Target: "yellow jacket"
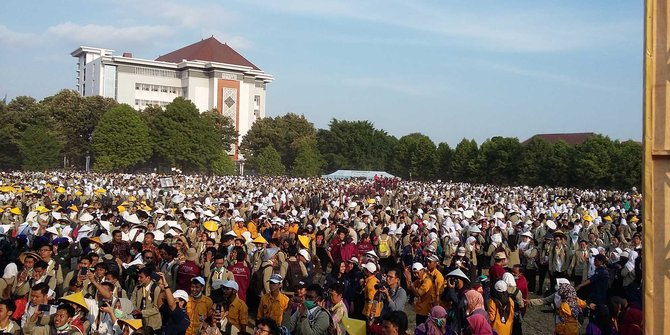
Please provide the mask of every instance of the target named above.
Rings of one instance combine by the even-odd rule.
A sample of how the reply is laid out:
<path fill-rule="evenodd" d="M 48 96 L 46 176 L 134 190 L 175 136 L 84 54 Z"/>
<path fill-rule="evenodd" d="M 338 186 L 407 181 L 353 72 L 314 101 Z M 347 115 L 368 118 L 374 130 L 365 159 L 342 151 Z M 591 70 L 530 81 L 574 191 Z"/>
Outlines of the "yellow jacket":
<path fill-rule="evenodd" d="M 280 292 L 279 292 L 277 297 L 275 300 L 271 292 L 263 295 L 262 294 L 257 315 L 257 319 L 268 317 L 276 321 L 278 325 L 281 325 L 284 311 L 288 308 L 289 300 L 287 296 Z"/>
<path fill-rule="evenodd" d="M 213 305 L 213 301 L 207 296 L 203 294 L 197 299 L 190 297 L 186 307 L 186 313 L 189 318 L 190 322 L 189 326 L 186 331 L 185 335 L 194 335 L 199 333 L 200 327 L 202 323 L 208 315 Z"/>
<path fill-rule="evenodd" d="M 375 294 L 377 290 L 373 287 L 379 283 L 379 280 L 373 275 L 369 275 L 365 280 L 365 286 L 363 294 L 364 295 L 365 303 L 363 311 L 363 315 L 367 318 L 370 315 L 370 311 L 372 307 Z M 378 303 L 374 312 L 374 317 L 379 317 L 381 313 L 382 302 Z"/>
<path fill-rule="evenodd" d="M 423 278 L 419 278 L 413 282 L 413 286 L 416 290 L 417 294 L 415 305 L 415 311 L 417 315 L 428 316 L 432 307 L 435 299 L 433 296 L 433 283 L 427 274 L 424 274 Z"/>

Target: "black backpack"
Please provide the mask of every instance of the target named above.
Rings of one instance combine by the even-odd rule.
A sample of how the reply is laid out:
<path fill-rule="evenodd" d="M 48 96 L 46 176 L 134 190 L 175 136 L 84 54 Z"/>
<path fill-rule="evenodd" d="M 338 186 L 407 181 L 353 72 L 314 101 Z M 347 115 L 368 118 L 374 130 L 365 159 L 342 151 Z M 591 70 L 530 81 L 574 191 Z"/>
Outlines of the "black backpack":
<path fill-rule="evenodd" d="M 300 265 L 300 261 L 287 261 L 288 266 L 286 276 L 283 280 L 282 286 L 284 291 L 291 292 L 295 292 L 296 289 L 301 281 L 304 281 L 305 277 L 302 274 Z"/>
<path fill-rule="evenodd" d="M 270 267 L 272 266 L 268 264 L 268 265 L 261 266 L 260 268 L 253 273 L 250 281 L 251 285 L 250 284 L 253 293 L 254 292 L 259 296 L 263 294 L 264 292 L 264 280 L 263 282 L 264 277 L 263 273 L 266 268 Z"/>

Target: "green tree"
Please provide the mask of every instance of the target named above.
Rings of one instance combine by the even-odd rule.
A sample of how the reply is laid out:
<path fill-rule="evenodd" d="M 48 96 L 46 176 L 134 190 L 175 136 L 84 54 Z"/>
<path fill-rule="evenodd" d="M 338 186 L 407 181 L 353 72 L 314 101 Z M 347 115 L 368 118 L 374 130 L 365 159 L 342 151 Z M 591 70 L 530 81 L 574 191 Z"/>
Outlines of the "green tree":
<path fill-rule="evenodd" d="M 322 168 L 325 162 L 317 148 L 315 142 L 307 142 L 300 145 L 294 162 L 293 161 L 292 175 L 299 177 L 308 177 L 319 176 L 322 172 Z"/>
<path fill-rule="evenodd" d="M 579 145 L 575 146 L 576 151 L 574 165 L 575 178 L 579 187 L 606 187 L 611 186 L 613 181 L 612 156 L 614 153 L 614 144 L 609 138 L 601 135 L 597 135 L 589 138 Z"/>
<path fill-rule="evenodd" d="M 518 175 L 518 163 L 522 148 L 517 138 L 503 137 L 496 136 L 484 141 L 479 148 L 478 157 L 479 176 L 481 181 L 486 183 L 505 184 L 510 184 L 515 183 Z"/>
<path fill-rule="evenodd" d="M 469 182 L 474 182 L 478 174 L 477 161 L 478 149 L 477 144 L 474 139 L 472 140 L 463 139 L 455 148 L 452 163 L 452 173 L 454 180 L 458 181 Z"/>
<path fill-rule="evenodd" d="M 574 163 L 573 158 L 575 154 L 575 148 L 571 146 L 564 141 L 560 140 L 552 145 L 551 154 L 547 159 L 548 171 L 546 179 L 549 186 L 567 186 L 571 185 L 574 179 L 572 174 Z"/>
<path fill-rule="evenodd" d="M 437 151 L 438 161 L 437 176 L 444 181 L 450 180 L 452 177 L 452 162 L 454 154 L 454 150 L 450 148 L 449 144 L 444 142 L 438 144 Z"/>
<path fill-rule="evenodd" d="M 376 129 L 370 121 L 351 121 L 332 119 L 329 125 L 329 129 L 319 129 L 317 134 L 319 150 L 323 155 L 327 163 L 326 171 L 334 171 L 340 169 L 369 170 L 381 170 L 390 169 L 393 164 L 393 157 L 397 141 L 395 137 L 389 135 L 383 130 Z"/>
<path fill-rule="evenodd" d="M 240 145 L 240 151 L 247 159 L 251 159 L 259 154 L 265 148 L 270 145 L 280 154 L 282 164 L 286 167 L 290 167 L 295 160 L 299 146 L 305 141 L 312 141 L 316 140 L 316 130 L 313 124 L 308 121 L 303 115 L 298 115 L 291 113 L 273 118 L 267 117 L 256 121 L 244 137 Z"/>
<path fill-rule="evenodd" d="M 271 145 L 269 145 L 264 148 L 255 156 L 249 160 L 250 165 L 254 168 L 257 174 L 263 176 L 276 176 L 285 174 L 286 169 L 281 160 L 281 156 L 277 150 Z"/>
<path fill-rule="evenodd" d="M 396 147 L 395 162 L 393 171 L 398 175 L 404 178 L 408 177 L 425 180 L 432 179 L 436 171 L 438 163 L 437 151 L 435 144 L 425 135 L 418 133 L 413 133 L 400 138 Z"/>
<path fill-rule="evenodd" d="M 211 168 L 211 162 L 216 159 L 221 150 L 220 139 L 217 134 L 213 121 L 208 118 L 201 117 L 199 111 L 191 101 L 178 97 L 162 111 L 152 111 L 152 115 L 144 114 L 145 119 L 151 119 L 150 135 L 154 138 L 154 162 L 158 164 L 161 169 L 176 167 L 186 171 L 201 171 Z"/>
<path fill-rule="evenodd" d="M 552 154 L 552 146 L 549 142 L 542 138 L 537 137 L 532 139 L 523 146 L 519 164 L 519 182 L 523 184 L 532 186 L 547 185 L 551 183 L 548 177 L 550 168 L 549 163 L 549 159 Z"/>
<path fill-rule="evenodd" d="M 211 109 L 201 114 L 201 117 L 208 119 L 214 124 L 220 141 L 220 145 L 224 148 L 229 148 L 237 142 L 238 133 L 236 130 L 231 118 L 223 115 L 219 113 L 217 109 Z"/>
<path fill-rule="evenodd" d="M 18 147 L 20 152 L 22 163 L 22 168 L 28 170 L 41 171 L 56 168 L 61 164 L 61 155 L 62 145 L 59 141 L 59 138 L 54 131 L 46 126 L 40 124 L 28 126 L 21 134 L 18 140 Z"/>
<path fill-rule="evenodd" d="M 64 135 L 65 144 L 63 150 L 63 154 L 68 158 L 68 162 L 74 167 L 81 168 L 85 166 L 85 157 L 93 151 L 91 146 L 92 136 L 95 129 L 99 121 L 103 114 L 118 104 L 114 99 L 97 96 L 83 97 L 73 90 L 63 90 L 55 95 L 44 99 L 41 103 L 50 116 L 57 121 L 56 128 L 60 133 Z"/>
<path fill-rule="evenodd" d="M 237 170 L 235 162 L 231 158 L 224 150 L 221 150 L 218 156 L 212 163 L 211 170 L 214 175 L 221 176 L 229 176 L 237 174 Z"/>
<path fill-rule="evenodd" d="M 103 172 L 114 170 L 125 170 L 145 161 L 151 156 L 152 150 L 148 127 L 143 121 L 137 111 L 127 104 L 115 106 L 103 115 L 94 132 L 92 144 L 96 158 L 94 166 L 95 170 Z"/>
<path fill-rule="evenodd" d="M 641 187 L 643 166 L 642 164 L 643 158 L 643 149 L 642 144 L 631 140 L 622 142 L 616 141 L 615 144 L 615 149 L 612 161 L 613 175 L 613 188 L 620 189 L 628 189 L 632 187 Z"/>

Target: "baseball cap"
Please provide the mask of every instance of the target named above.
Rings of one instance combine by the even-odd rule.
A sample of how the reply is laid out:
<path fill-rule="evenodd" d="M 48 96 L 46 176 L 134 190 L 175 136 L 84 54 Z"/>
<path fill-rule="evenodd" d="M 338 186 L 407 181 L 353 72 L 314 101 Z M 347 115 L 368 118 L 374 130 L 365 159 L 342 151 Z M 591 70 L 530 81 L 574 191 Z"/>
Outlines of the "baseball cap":
<path fill-rule="evenodd" d="M 235 281 L 227 280 L 226 281 L 222 281 L 222 286 L 228 288 L 232 289 L 236 291 L 239 291 L 239 286 Z"/>
<path fill-rule="evenodd" d="M 203 277 L 199 276 L 197 277 L 195 277 L 191 279 L 192 284 L 193 282 L 197 282 L 199 284 L 204 286 L 205 284 L 205 279 Z"/>
<path fill-rule="evenodd" d="M 427 260 L 434 262 L 438 262 L 439 264 L 439 259 L 437 255 L 429 255 L 431 256 L 427 257 Z"/>
<path fill-rule="evenodd" d="M 214 290 L 220 289 L 224 284 L 225 281 L 220 279 L 217 279 L 213 280 L 211 285 Z"/>
<path fill-rule="evenodd" d="M 495 259 L 498 260 L 506 259 L 507 258 L 505 253 L 503 252 L 499 252 L 495 254 Z"/>
<path fill-rule="evenodd" d="M 176 290 L 173 294 L 174 298 L 180 298 L 187 302 L 189 301 L 189 297 L 187 293 L 183 290 Z"/>
<path fill-rule="evenodd" d="M 359 262 L 358 258 L 357 257 L 353 257 L 349 259 L 348 262 L 355 263 L 353 264 L 358 264 Z"/>
<path fill-rule="evenodd" d="M 503 280 L 499 280 L 499 281 L 495 283 L 494 287 L 497 292 L 503 292 L 507 291 L 507 285 Z"/>
<path fill-rule="evenodd" d="M 278 283 L 282 283 L 283 279 L 284 278 L 280 275 L 278 274 L 274 274 L 270 277 L 269 282 L 277 284 Z"/>
<path fill-rule="evenodd" d="M 459 247 L 457 251 L 457 255 L 460 256 L 465 256 L 466 250 L 464 247 Z"/>
<path fill-rule="evenodd" d="M 415 262 L 412 266 L 412 270 L 415 271 L 423 270 L 424 268 L 423 264 L 419 263 L 420 262 Z"/>

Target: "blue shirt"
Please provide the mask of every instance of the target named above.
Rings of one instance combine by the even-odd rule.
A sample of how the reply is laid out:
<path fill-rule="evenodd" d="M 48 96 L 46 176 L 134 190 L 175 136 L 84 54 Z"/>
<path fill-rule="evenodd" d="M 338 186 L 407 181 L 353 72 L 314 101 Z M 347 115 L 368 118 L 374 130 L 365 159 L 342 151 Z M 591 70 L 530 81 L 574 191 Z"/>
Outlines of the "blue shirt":
<path fill-rule="evenodd" d="M 594 274 L 589 278 L 590 282 L 589 293 L 589 298 L 588 296 L 589 303 L 593 303 L 597 305 L 602 305 L 607 304 L 607 294 L 608 288 L 609 274 L 605 267 L 597 267 Z"/>
<path fill-rule="evenodd" d="M 166 301 L 159 310 L 161 314 L 163 322 L 162 333 L 164 335 L 181 335 L 185 334 L 186 330 L 189 326 L 190 322 L 184 310 L 183 310 L 177 306 L 173 311 L 171 311 Z"/>

